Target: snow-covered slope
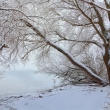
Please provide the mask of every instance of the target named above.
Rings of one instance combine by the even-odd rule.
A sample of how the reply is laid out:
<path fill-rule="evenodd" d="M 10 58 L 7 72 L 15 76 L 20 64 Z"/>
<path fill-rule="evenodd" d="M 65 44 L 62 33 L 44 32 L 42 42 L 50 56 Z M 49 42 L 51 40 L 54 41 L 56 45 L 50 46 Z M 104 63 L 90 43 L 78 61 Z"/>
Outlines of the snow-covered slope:
<path fill-rule="evenodd" d="M 35 93 L 25 94 L 13 96 L 1 96 L 0 99 L 0 110 L 110 110 L 110 88 L 109 86 L 105 87 L 99 87 L 93 86 L 95 87 L 87 86 L 64 86 L 66 87 L 61 87 L 53 90 L 49 90 L 44 92 L 43 91 L 39 93 Z M 106 109 L 104 109 L 104 107 L 109 107 Z"/>

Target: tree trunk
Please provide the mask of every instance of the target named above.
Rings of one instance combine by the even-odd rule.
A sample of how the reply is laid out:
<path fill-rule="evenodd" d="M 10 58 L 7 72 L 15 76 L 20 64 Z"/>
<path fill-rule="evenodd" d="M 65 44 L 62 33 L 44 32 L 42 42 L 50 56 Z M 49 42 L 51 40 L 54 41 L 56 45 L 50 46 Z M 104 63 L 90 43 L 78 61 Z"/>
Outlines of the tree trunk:
<path fill-rule="evenodd" d="M 103 59 L 107 69 L 107 72 L 109 81 L 110 83 L 110 61 L 109 48 L 109 44 L 105 45 L 105 53 L 103 57 Z"/>

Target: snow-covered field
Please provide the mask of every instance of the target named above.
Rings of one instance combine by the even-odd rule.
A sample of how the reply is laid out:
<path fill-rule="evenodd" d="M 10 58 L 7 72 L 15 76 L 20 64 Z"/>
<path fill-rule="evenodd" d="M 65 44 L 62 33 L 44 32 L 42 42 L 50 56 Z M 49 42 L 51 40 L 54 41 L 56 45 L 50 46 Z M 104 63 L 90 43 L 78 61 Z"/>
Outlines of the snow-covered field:
<path fill-rule="evenodd" d="M 60 87 L 53 90 L 52 89 L 50 90 L 34 93 L 26 94 L 6 96 L 1 96 L 0 99 L 0 110 L 110 110 L 110 86 L 102 87 L 90 86 L 86 86 L 82 85 L 84 86 L 70 86 Z"/>

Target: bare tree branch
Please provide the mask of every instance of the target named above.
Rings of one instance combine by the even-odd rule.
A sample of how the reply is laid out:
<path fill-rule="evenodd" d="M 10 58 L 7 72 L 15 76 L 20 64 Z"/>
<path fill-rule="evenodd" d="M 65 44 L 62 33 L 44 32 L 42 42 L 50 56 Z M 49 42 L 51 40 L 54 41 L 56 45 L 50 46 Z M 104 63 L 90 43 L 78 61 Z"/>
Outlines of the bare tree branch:
<path fill-rule="evenodd" d="M 107 9 L 102 7 L 91 1 L 91 2 L 84 0 L 79 0 L 82 1 L 93 6 L 95 6 L 99 8 L 108 12 L 110 12 L 110 9 Z"/>
<path fill-rule="evenodd" d="M 68 53 L 65 49 L 64 51 L 60 46 L 58 46 L 54 43 L 53 43 L 45 38 L 45 36 L 43 36 L 39 30 L 34 27 L 32 27 L 34 26 L 27 21 L 22 19 L 20 20 L 23 22 L 30 28 L 34 31 L 42 38 L 46 41 L 46 43 L 52 47 L 60 52 L 68 58 L 70 62 L 76 66 L 77 66 L 86 72 L 92 79 L 100 84 L 107 83 L 105 81 L 95 74 L 88 68 L 83 64 L 75 60 L 71 55 L 70 53 L 69 55 L 69 51 Z"/>
<path fill-rule="evenodd" d="M 107 42 L 105 38 L 101 32 L 100 34 L 100 32 L 95 25 L 91 18 L 87 15 L 85 15 L 87 14 L 83 12 L 83 9 L 82 11 L 78 4 L 77 0 L 75 0 L 78 8 L 83 15 L 89 20 L 96 31 L 103 40 L 106 45 Z"/>

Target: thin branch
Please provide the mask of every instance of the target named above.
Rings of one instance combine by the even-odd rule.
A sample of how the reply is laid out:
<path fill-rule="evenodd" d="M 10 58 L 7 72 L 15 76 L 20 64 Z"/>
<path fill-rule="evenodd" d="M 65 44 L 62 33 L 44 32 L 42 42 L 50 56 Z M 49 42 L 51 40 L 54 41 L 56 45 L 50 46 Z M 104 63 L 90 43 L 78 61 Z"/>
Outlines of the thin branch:
<path fill-rule="evenodd" d="M 100 32 L 97 28 L 92 20 L 80 7 L 77 1 L 78 0 L 74 0 L 76 1 L 76 4 L 80 12 L 89 20 L 96 31 L 100 37 L 101 37 L 105 44 L 107 43 L 106 39 L 105 38 L 102 34 L 101 32 L 100 34 Z"/>
<path fill-rule="evenodd" d="M 98 5 L 91 1 L 91 2 L 83 0 L 79 0 L 82 1 L 93 6 L 93 5 L 99 8 L 108 12 L 110 12 L 110 9 L 104 8 Z"/>
<path fill-rule="evenodd" d="M 69 21 L 63 18 L 63 20 L 72 25 L 73 26 L 88 26 L 93 25 L 91 23 L 79 24 L 81 23 L 78 24 L 69 22 Z M 99 22 L 92 22 L 95 24 L 99 24 Z"/>
<path fill-rule="evenodd" d="M 99 21 L 99 25 L 101 29 L 103 35 L 104 35 L 106 30 L 104 24 L 104 22 L 100 13 L 96 7 L 94 5 L 93 7 L 97 15 L 98 21 Z M 106 37 L 105 35 L 104 37 Z"/>
<path fill-rule="evenodd" d="M 20 13 L 24 15 L 24 16 L 28 18 L 28 16 L 26 14 L 19 10 L 11 8 L 0 8 L 0 10 L 9 11 L 15 11 Z"/>
<path fill-rule="evenodd" d="M 57 35 L 59 35 L 62 39 L 59 40 L 65 40 L 75 42 L 79 42 L 88 43 L 92 43 L 96 45 L 102 49 L 103 49 L 103 45 L 100 43 L 94 40 L 90 41 L 85 40 L 81 40 L 77 41 L 79 40 L 74 40 L 68 39 L 64 37 L 60 34 L 57 32 L 56 31 Z"/>
<path fill-rule="evenodd" d="M 110 9 L 110 4 L 107 3 L 107 0 L 104 0 L 106 8 L 109 9 Z M 109 22 L 110 20 L 110 12 L 108 12 Z"/>
<path fill-rule="evenodd" d="M 21 59 L 24 59 L 28 54 L 37 49 L 43 46 L 45 44 L 39 45 L 41 46 L 36 47 L 37 45 L 37 44 L 33 46 L 37 48 L 34 48 L 25 53 Z"/>

